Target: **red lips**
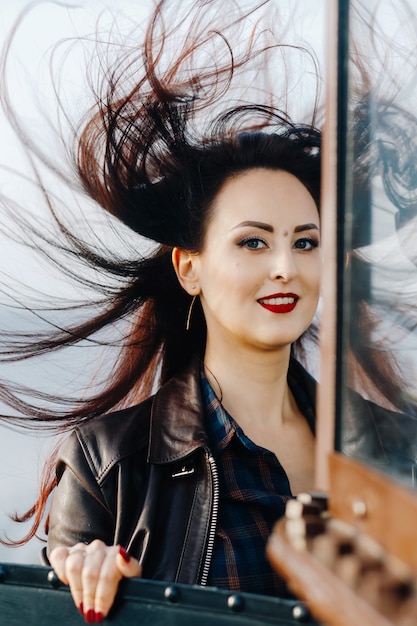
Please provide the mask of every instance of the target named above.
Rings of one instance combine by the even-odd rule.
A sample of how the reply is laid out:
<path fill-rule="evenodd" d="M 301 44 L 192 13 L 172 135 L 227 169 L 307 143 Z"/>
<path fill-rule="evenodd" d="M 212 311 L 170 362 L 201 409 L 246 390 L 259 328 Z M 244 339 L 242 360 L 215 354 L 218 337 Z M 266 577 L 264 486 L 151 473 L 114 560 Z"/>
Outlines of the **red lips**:
<path fill-rule="evenodd" d="M 278 293 L 276 294 L 270 295 L 260 299 L 258 301 L 262 307 L 272 312 L 281 314 L 288 313 L 294 310 L 297 304 L 299 298 L 297 294 L 291 293 Z"/>

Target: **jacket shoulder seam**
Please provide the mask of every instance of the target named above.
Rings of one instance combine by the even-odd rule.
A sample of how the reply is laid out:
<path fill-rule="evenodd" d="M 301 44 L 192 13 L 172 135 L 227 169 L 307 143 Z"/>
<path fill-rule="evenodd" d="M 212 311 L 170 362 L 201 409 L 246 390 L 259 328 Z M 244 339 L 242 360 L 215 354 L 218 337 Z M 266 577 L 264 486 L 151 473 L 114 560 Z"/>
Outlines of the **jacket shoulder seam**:
<path fill-rule="evenodd" d="M 103 417 L 103 421 L 99 426 L 96 421 L 93 429 L 85 431 L 82 427 L 78 429 L 77 436 L 88 463 L 98 483 L 101 484 L 105 479 L 111 469 L 121 460 L 147 447 L 147 443 L 149 439 L 149 428 L 150 402 L 145 401 L 144 403 L 120 412 L 109 414 Z M 143 420 L 143 428 L 138 428 L 137 438 L 129 437 L 129 446 L 124 445 L 120 446 L 120 442 L 119 438 L 113 438 L 113 442 L 107 449 L 112 454 L 108 458 L 104 457 L 98 453 L 94 454 L 93 449 L 94 444 L 102 440 L 108 444 L 112 439 L 109 435 L 109 432 L 112 428 L 111 421 L 117 417 L 121 413 L 127 413 L 125 424 L 130 423 L 135 420 Z M 127 429 L 130 433 L 132 429 Z"/>

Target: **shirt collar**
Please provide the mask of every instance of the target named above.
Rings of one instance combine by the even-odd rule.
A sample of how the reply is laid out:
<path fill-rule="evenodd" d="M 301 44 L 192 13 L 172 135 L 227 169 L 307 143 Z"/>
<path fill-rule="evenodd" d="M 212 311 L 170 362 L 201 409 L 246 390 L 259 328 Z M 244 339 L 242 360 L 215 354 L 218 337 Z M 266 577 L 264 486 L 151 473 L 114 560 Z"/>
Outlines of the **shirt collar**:
<path fill-rule="evenodd" d="M 200 371 L 201 380 L 201 384 L 203 399 L 206 411 L 206 416 L 207 432 L 213 451 L 219 453 L 227 446 L 236 432 L 236 423 L 226 411 L 218 398 L 205 375 L 203 366 Z"/>
<path fill-rule="evenodd" d="M 200 371 L 203 400 L 206 410 L 206 424 L 207 432 L 212 450 L 216 453 L 222 452 L 235 436 L 248 450 L 264 453 L 263 454 L 270 452 L 255 444 L 252 440 L 247 437 L 242 429 L 222 405 L 205 375 L 203 366 Z"/>
<path fill-rule="evenodd" d="M 211 446 L 214 452 L 221 452 L 230 442 L 235 434 L 245 447 L 251 450 L 265 450 L 252 442 L 229 413 L 224 408 L 205 375 L 203 363 L 201 364 L 200 373 L 203 401 L 206 411 L 206 427 Z M 315 382 L 299 363 L 291 358 L 288 377 L 288 383 L 296 399 L 299 408 L 307 420 L 313 433 L 315 429 L 315 417 L 314 402 Z"/>

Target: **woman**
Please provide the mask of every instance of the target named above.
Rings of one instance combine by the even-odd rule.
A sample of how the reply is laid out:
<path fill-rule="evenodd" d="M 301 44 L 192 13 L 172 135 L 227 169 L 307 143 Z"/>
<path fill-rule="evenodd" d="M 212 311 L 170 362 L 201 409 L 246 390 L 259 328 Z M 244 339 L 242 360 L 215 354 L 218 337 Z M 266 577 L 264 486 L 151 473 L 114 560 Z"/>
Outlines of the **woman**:
<path fill-rule="evenodd" d="M 317 306 L 320 279 L 319 222 L 317 203 L 303 180 L 290 171 L 296 159 L 317 161 L 317 157 L 301 155 L 309 139 L 285 139 L 260 135 L 246 138 L 233 149 L 245 157 L 244 169 L 225 174 L 224 166 L 216 175 L 221 187 L 209 203 L 208 215 L 203 218 L 203 241 L 200 249 L 172 248 L 173 266 L 181 287 L 192 297 L 187 325 L 193 326 L 193 298 L 198 298 L 206 328 L 206 348 L 179 374 L 169 379 L 152 400 L 91 422 L 74 433 L 61 451 L 58 463 L 58 482 L 50 512 L 49 558 L 59 577 L 70 585 L 75 602 L 83 612 L 107 615 L 121 575 L 140 575 L 155 578 L 283 595 L 285 588 L 266 562 L 262 548 L 277 518 L 283 513 L 285 502 L 294 493 L 313 488 L 314 401 L 312 380 L 295 360 L 290 364 L 291 346 L 309 327 Z M 276 142 L 283 150 L 281 165 L 258 165 L 261 144 Z M 250 147 L 245 147 L 246 140 L 257 144 L 254 161 Z M 131 560 L 114 543 L 128 549 Z M 311 168 L 318 174 L 316 162 Z"/>
<path fill-rule="evenodd" d="M 89 623 L 100 622 L 110 610 L 122 576 L 138 576 L 287 596 L 285 584 L 269 565 L 264 553 L 266 540 L 290 497 L 313 486 L 315 382 L 294 357 L 295 345 L 311 325 L 319 299 L 321 261 L 319 212 L 320 134 L 314 127 L 314 113 L 309 124 L 296 125 L 274 105 L 274 98 L 263 91 L 264 103 L 248 102 L 226 107 L 224 99 L 234 81 L 280 46 L 260 43 L 256 24 L 245 48 L 236 54 L 224 33 L 205 31 L 204 20 L 194 21 L 176 60 L 166 59 L 165 11 L 173 4 L 161 1 L 152 16 L 137 66 L 130 58 L 105 78 L 106 93 L 98 94 L 96 109 L 89 117 L 78 139 L 77 166 L 86 193 L 135 232 L 160 244 L 149 257 L 128 262 L 102 256 L 77 239 L 58 221 L 70 252 L 123 281 L 94 319 L 37 342 L 25 354 L 45 351 L 86 338 L 119 319 L 132 324 L 118 364 L 102 392 L 79 403 L 73 411 L 62 416 L 63 427 L 72 431 L 58 453 L 55 476 L 47 473 L 37 504 L 29 514 L 35 515 L 35 533 L 50 493 L 54 493 L 48 516 L 48 558 L 61 580 L 70 585 L 74 601 Z M 252 12 L 235 14 L 227 32 L 235 34 Z M 201 66 L 201 57 L 217 41 L 220 52 L 211 64 Z M 200 19 L 212 3 L 196 3 Z M 209 110 L 212 118 L 203 133 L 201 119 Z M 56 419 L 54 412 L 39 416 L 39 420 Z"/>

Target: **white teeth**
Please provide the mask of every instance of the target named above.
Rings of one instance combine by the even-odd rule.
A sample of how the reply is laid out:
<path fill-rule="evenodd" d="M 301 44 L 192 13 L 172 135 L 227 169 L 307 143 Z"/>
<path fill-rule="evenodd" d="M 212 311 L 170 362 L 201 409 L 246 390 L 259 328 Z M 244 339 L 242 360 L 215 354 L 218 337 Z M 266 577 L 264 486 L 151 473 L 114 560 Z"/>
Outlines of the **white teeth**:
<path fill-rule="evenodd" d="M 292 304 L 297 300 L 293 297 L 280 297 L 278 298 L 261 299 L 261 302 L 265 304 L 274 305 L 285 305 Z"/>

